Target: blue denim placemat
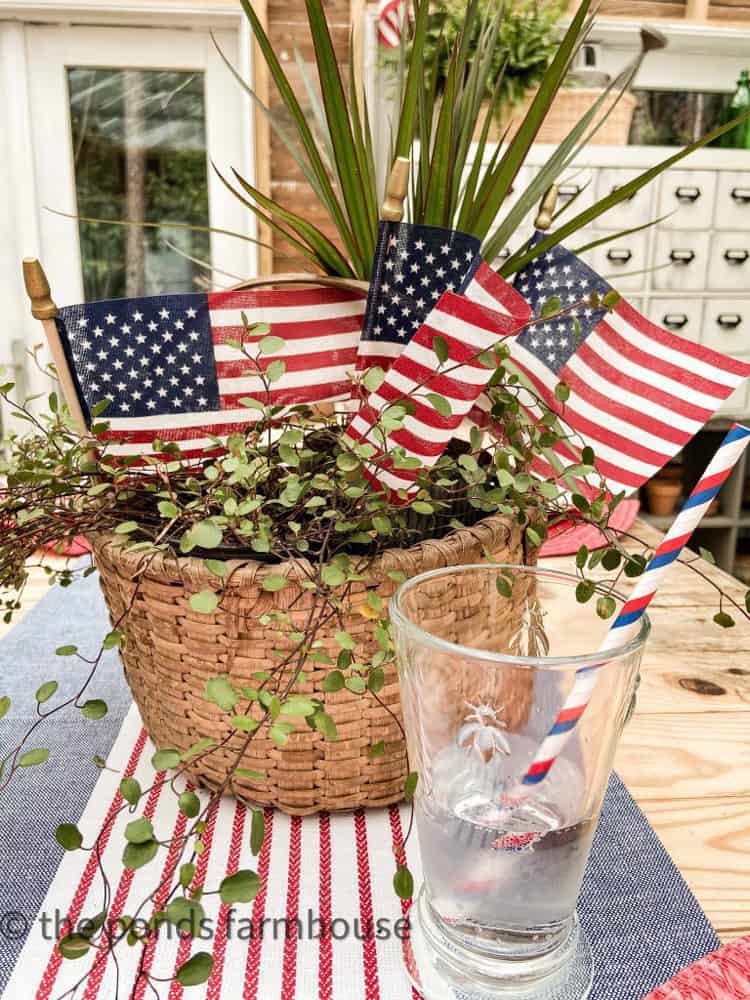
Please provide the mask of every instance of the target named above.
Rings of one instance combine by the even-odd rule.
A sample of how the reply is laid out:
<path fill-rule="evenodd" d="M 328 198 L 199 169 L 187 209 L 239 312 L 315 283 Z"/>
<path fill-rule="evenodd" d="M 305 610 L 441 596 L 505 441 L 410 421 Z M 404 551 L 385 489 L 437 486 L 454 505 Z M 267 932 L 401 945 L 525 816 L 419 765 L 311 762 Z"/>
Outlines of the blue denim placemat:
<path fill-rule="evenodd" d="M 591 1000 L 637 1000 L 681 969 L 719 946 L 715 932 L 647 821 L 617 776 L 612 776 L 583 887 L 578 913 L 593 945 L 597 973 Z M 100 772 L 92 763 L 93 755 L 107 756 L 131 701 L 116 654 L 111 652 L 101 665 L 87 697 L 106 699 L 110 711 L 103 720 L 88 723 L 73 709 L 41 727 L 33 745 L 50 747 L 53 756 L 48 764 L 20 773 L 0 800 L 0 990 L 4 989 L 32 921 L 40 909 L 63 853 L 52 836 L 58 823 L 79 820 Z M 54 588 L 0 644 L 0 692 L 14 699 L 9 713 L 0 723 L 0 750 L 3 754 L 16 743 L 35 717 L 34 692 L 41 683 L 54 678 L 61 683 L 55 700 L 76 690 L 85 669 L 78 659 L 55 657 L 54 648 L 68 643 L 77 645 L 83 654 L 95 652 L 109 625 L 95 575 L 66 589 Z M 299 992 L 297 1000 L 313 1000 Z"/>

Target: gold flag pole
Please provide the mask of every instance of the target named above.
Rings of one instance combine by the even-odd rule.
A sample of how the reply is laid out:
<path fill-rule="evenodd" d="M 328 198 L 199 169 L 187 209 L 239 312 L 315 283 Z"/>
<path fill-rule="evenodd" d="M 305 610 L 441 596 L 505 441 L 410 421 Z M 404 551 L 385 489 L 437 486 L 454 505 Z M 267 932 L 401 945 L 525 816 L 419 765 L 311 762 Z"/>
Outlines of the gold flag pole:
<path fill-rule="evenodd" d="M 87 436 L 88 432 L 84 415 L 55 321 L 57 314 L 57 307 L 51 297 L 50 287 L 45 273 L 39 261 L 35 258 L 23 258 L 23 271 L 25 287 L 31 303 L 31 312 L 33 317 L 41 321 L 54 364 L 63 397 L 76 427 L 82 435 Z"/>
<path fill-rule="evenodd" d="M 400 157 L 395 160 L 390 174 L 386 192 L 386 196 L 381 209 L 381 218 L 388 222 L 402 222 L 404 213 L 404 205 L 408 192 L 408 185 L 410 169 L 410 160 L 404 157 Z"/>
<path fill-rule="evenodd" d="M 553 222 L 553 217 L 556 210 L 559 196 L 559 190 L 557 184 L 552 184 L 545 194 L 540 205 L 539 211 L 535 220 L 535 229 L 541 232 L 547 232 L 551 229 Z"/>

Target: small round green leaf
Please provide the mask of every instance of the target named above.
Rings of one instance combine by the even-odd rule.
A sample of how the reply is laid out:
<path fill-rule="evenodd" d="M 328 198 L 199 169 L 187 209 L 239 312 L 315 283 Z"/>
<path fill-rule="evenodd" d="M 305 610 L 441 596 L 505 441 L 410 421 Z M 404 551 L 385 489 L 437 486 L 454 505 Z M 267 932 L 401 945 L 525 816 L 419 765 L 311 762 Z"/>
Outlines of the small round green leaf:
<path fill-rule="evenodd" d="M 2 696 L 0 699 L 0 720 L 5 716 L 11 705 L 11 701 L 10 697 L 6 696 Z"/>
<path fill-rule="evenodd" d="M 596 607 L 597 615 L 601 618 L 606 620 L 612 617 L 616 610 L 616 601 L 610 596 L 602 596 L 597 601 Z"/>
<path fill-rule="evenodd" d="M 399 865 L 393 879 L 393 886 L 397 896 L 403 900 L 408 900 L 412 898 L 414 889 L 414 884 L 413 877 L 407 867 L 403 865 Z"/>
<path fill-rule="evenodd" d="M 214 591 L 208 590 L 205 590 L 191 595 L 189 603 L 192 610 L 204 614 L 210 614 L 217 608 L 219 601 L 219 597 Z"/>
<path fill-rule="evenodd" d="M 157 751 L 152 757 L 151 762 L 155 770 L 160 771 L 176 768 L 179 764 L 181 759 L 179 752 L 171 748 L 166 748 Z"/>
<path fill-rule="evenodd" d="M 404 783 L 404 798 L 406 802 L 412 802 L 418 781 L 418 774 L 415 772 L 410 772 L 407 776 Z"/>
<path fill-rule="evenodd" d="M 219 887 L 219 891 L 222 902 L 227 904 L 252 902 L 260 888 L 260 878 L 253 870 L 241 870 L 223 879 Z"/>
<path fill-rule="evenodd" d="M 180 794 L 178 801 L 178 806 L 181 812 L 189 818 L 195 818 L 200 813 L 201 805 L 199 798 L 193 791 L 185 791 Z"/>
<path fill-rule="evenodd" d="M 75 933 L 63 937 L 58 943 L 58 949 L 63 958 L 70 960 L 74 960 L 83 957 L 89 952 L 90 944 L 87 938 L 83 934 Z"/>
<path fill-rule="evenodd" d="M 721 611 L 714 615 L 713 621 L 722 628 L 731 628 L 735 626 L 735 621 L 728 613 Z"/>
<path fill-rule="evenodd" d="M 140 784 L 136 779 L 130 778 L 125 778 L 120 783 L 119 787 L 120 793 L 125 801 L 134 806 L 139 800 L 142 793 Z"/>
<path fill-rule="evenodd" d="M 120 534 L 128 534 L 138 530 L 139 526 L 137 522 L 131 520 L 131 521 L 122 522 L 114 528 L 114 532 Z"/>
<path fill-rule="evenodd" d="M 168 921 L 182 932 L 188 934 L 192 937 L 196 937 L 200 930 L 205 915 L 203 907 L 200 902 L 195 899 L 189 899 L 183 896 L 178 896 L 171 900 L 166 909 L 166 916 Z"/>
<path fill-rule="evenodd" d="M 331 670 L 323 681 L 322 686 L 323 690 L 327 693 L 331 693 L 342 690 L 344 686 L 344 677 L 340 670 Z"/>
<path fill-rule="evenodd" d="M 265 577 L 262 582 L 262 590 L 270 592 L 276 592 L 286 587 L 289 581 L 286 577 L 278 575 L 270 575 L 272 576 Z"/>
<path fill-rule="evenodd" d="M 61 656 L 68 656 L 75 655 L 78 651 L 78 647 L 75 645 L 65 645 L 57 648 L 56 651 L 56 655 Z"/>
<path fill-rule="evenodd" d="M 77 850 L 82 846 L 83 840 L 82 835 L 76 825 L 68 823 L 63 823 L 58 826 L 55 833 L 55 837 L 60 846 L 67 851 L 73 851 Z"/>
<path fill-rule="evenodd" d="M 191 863 L 185 863 L 181 865 L 179 872 L 179 883 L 182 888 L 187 888 L 193 880 L 196 870 L 195 864 Z"/>
<path fill-rule="evenodd" d="M 285 342 L 281 337 L 269 335 L 261 339 L 257 346 L 260 354 L 267 355 L 273 354 L 283 349 Z"/>
<path fill-rule="evenodd" d="M 213 968 L 214 961 L 212 956 L 206 952 L 199 952 L 193 956 L 187 961 L 181 965 L 177 972 L 176 979 L 183 986 L 191 986 L 203 984 L 210 978 Z"/>
<path fill-rule="evenodd" d="M 321 571 L 321 579 L 326 586 L 333 587 L 338 587 L 345 583 L 346 576 L 343 570 L 338 566 L 334 564 L 324 565 Z"/>
<path fill-rule="evenodd" d="M 224 711 L 232 711 L 239 702 L 239 697 L 237 693 L 227 677 L 223 675 L 211 679 L 207 682 L 204 693 L 204 697 L 210 702 L 216 705 Z"/>
<path fill-rule="evenodd" d="M 39 704 L 41 704 L 49 700 L 57 690 L 59 685 L 57 681 L 50 681 L 41 685 L 36 692 L 36 699 Z"/>
<path fill-rule="evenodd" d="M 42 764 L 48 761 L 50 754 L 49 749 L 37 748 L 24 753 L 18 760 L 18 766 L 23 767 L 27 767 Z"/>
<path fill-rule="evenodd" d="M 128 842 L 137 844 L 144 843 L 153 839 L 154 835 L 153 827 L 151 821 L 144 816 L 132 821 L 126 826 L 125 833 L 125 837 Z"/>
<path fill-rule="evenodd" d="M 98 699 L 86 701 L 81 709 L 82 715 L 89 720 L 99 720 L 107 715 L 108 707 L 105 701 Z"/>
<path fill-rule="evenodd" d="M 250 839 L 250 846 L 252 854 L 256 856 L 259 854 L 263 844 L 265 833 L 265 829 L 264 814 L 262 809 L 256 809 L 252 811 Z"/>
<path fill-rule="evenodd" d="M 202 521 L 195 524 L 190 530 L 189 534 L 192 544 L 200 548 L 207 549 L 213 549 L 220 545 L 223 537 L 221 529 L 209 521 Z"/>
<path fill-rule="evenodd" d="M 148 864 L 157 854 L 159 846 L 155 840 L 151 840 L 143 843 L 128 843 L 123 853 L 123 865 L 130 870 L 136 870 Z"/>

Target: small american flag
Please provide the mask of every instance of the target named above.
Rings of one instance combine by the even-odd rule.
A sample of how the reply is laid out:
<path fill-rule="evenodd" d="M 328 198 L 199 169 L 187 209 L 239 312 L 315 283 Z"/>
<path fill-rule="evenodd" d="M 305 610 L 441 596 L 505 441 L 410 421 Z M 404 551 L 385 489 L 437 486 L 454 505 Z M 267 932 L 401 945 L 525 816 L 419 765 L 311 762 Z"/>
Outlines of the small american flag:
<path fill-rule="evenodd" d="M 94 406 L 107 398 L 111 402 L 100 418 L 110 424 L 101 439 L 109 442 L 108 455 L 139 456 L 154 453 L 153 441 L 178 442 L 184 458 L 198 458 L 216 451 L 217 439 L 242 430 L 254 421 L 256 411 L 240 404 L 243 397 L 252 397 L 276 406 L 349 399 L 365 306 L 365 291 L 322 287 L 294 287 L 272 290 L 245 290 L 113 300 L 61 308 L 57 323 L 89 427 Z M 285 340 L 281 350 L 258 358 L 263 371 L 275 361 L 284 361 L 283 375 L 271 383 L 268 401 L 262 379 L 251 362 L 229 343 L 243 338 L 252 356 L 262 334 L 245 336 L 241 313 L 252 323 L 269 324 L 272 334 Z"/>
<path fill-rule="evenodd" d="M 725 356 L 662 329 L 621 299 L 612 312 L 585 304 L 573 307 L 571 314 L 535 321 L 508 342 L 512 361 L 575 437 L 554 446 L 557 459 L 565 467 L 580 461 L 575 449 L 589 444 L 596 454 L 596 467 L 612 493 L 633 493 L 686 445 L 741 383 L 750 376 L 750 365 Z M 545 301 L 558 297 L 563 307 L 571 307 L 596 293 L 602 298 L 613 289 L 605 280 L 563 246 L 556 246 L 518 273 L 512 287 L 483 263 L 466 286 L 465 295 L 479 304 L 518 317 L 523 324 L 540 315 Z M 552 464 L 539 457 L 533 469 L 545 477 L 556 475 Z M 554 391 L 560 381 L 571 389 L 567 402 L 557 401 Z M 541 415 L 533 403 L 526 407 L 532 418 Z"/>
<path fill-rule="evenodd" d="M 356 441 L 371 444 L 380 460 L 366 469 L 369 478 L 387 488 L 396 501 L 400 493 L 407 497 L 417 489 L 417 471 L 397 465 L 390 457 L 395 448 L 401 450 L 406 457 L 418 459 L 423 469 L 434 465 L 466 416 L 472 411 L 492 372 L 479 357 L 504 338 L 512 336 L 518 330 L 519 320 L 486 309 L 463 296 L 447 291 L 389 370 L 380 388 L 371 393 L 349 425 L 348 434 Z M 384 441 L 382 430 L 376 425 L 383 411 L 406 398 L 412 403 L 415 412 L 405 417 L 402 427 L 389 433 Z M 433 393 L 449 404 L 450 412 L 441 413 L 429 398 Z M 436 350 L 436 338 L 441 338 L 447 359 L 440 366 Z"/>
<path fill-rule="evenodd" d="M 380 228 L 366 315 L 359 349 L 358 368 L 363 369 L 375 365 L 387 369 L 419 329 L 445 291 L 457 291 L 479 261 L 478 255 L 480 242 L 477 238 L 460 232 L 437 227 L 400 223 L 382 222 Z"/>
<path fill-rule="evenodd" d="M 407 0 L 380 0 L 377 19 L 378 37 L 380 44 L 387 48 L 397 48 L 401 43 L 404 27 L 408 17 Z"/>

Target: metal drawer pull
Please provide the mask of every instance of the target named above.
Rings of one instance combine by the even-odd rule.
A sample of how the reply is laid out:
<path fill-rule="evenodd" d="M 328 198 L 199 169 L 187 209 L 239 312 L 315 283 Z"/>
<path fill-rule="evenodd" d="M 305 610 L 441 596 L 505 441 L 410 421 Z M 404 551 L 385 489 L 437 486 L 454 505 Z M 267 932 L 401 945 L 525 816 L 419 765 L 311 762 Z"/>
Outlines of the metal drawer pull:
<path fill-rule="evenodd" d="M 720 314 L 717 318 L 718 325 L 725 329 L 735 329 L 741 325 L 742 321 L 742 317 L 738 314 Z"/>
<path fill-rule="evenodd" d="M 558 195 L 560 198 L 569 199 L 575 197 L 581 193 L 582 187 L 576 184 L 565 184 L 558 187 Z"/>
<path fill-rule="evenodd" d="M 632 201 L 636 196 L 638 192 L 634 192 L 627 196 L 626 201 Z M 614 194 L 620 189 L 621 185 L 613 185 L 611 193 Z"/>
<path fill-rule="evenodd" d="M 731 192 L 731 197 L 736 201 L 742 203 L 750 203 L 750 188 L 738 188 L 733 189 Z"/>
<path fill-rule="evenodd" d="M 728 263 L 736 265 L 744 264 L 750 257 L 750 251 L 737 249 L 727 249 L 724 254 L 724 258 Z"/>
<path fill-rule="evenodd" d="M 670 256 L 670 260 L 674 263 L 685 266 L 692 262 L 695 259 L 696 255 L 695 251 L 691 250 L 682 250 L 676 249 L 671 251 Z"/>
<path fill-rule="evenodd" d="M 633 254 L 631 250 L 627 249 L 610 249 L 606 255 L 608 260 L 614 263 L 621 264 L 627 264 L 632 258 Z"/>
<path fill-rule="evenodd" d="M 702 193 L 699 187 L 693 187 L 681 186 L 676 189 L 675 194 L 678 200 L 685 202 L 694 203 L 701 197 Z"/>
<path fill-rule="evenodd" d="M 689 323 L 688 316 L 684 314 L 668 314 L 664 316 L 662 321 L 665 326 L 672 329 L 682 329 Z"/>

